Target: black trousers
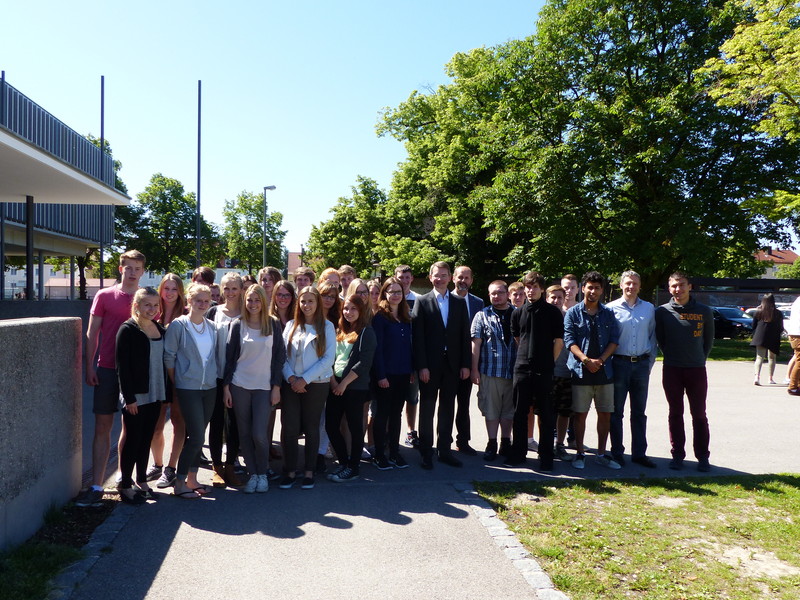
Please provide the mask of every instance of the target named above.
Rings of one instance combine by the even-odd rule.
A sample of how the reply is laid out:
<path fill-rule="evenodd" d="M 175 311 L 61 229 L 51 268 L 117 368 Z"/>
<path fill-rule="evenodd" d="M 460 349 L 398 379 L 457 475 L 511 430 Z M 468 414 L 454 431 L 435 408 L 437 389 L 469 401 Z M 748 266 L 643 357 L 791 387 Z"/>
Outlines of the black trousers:
<path fill-rule="evenodd" d="M 471 438 L 470 431 L 470 404 L 472 385 L 471 379 L 459 379 L 456 401 L 456 411 L 455 422 L 457 434 L 456 437 L 456 445 L 460 447 L 467 445 Z"/>
<path fill-rule="evenodd" d="M 399 452 L 399 442 L 402 424 L 402 412 L 410 386 L 410 374 L 402 374 L 400 375 L 386 375 L 390 387 L 384 388 L 375 385 L 375 402 L 376 410 L 373 420 L 373 437 L 375 445 L 375 454 L 377 458 L 385 456 L 387 445 L 390 457 L 396 456 Z"/>
<path fill-rule="evenodd" d="M 543 372 L 515 372 L 513 379 L 513 392 L 515 407 L 512 434 L 513 432 L 512 451 L 514 458 L 525 458 L 527 451 L 527 433 L 528 415 L 532 406 L 536 409 L 539 420 L 539 457 L 543 460 L 553 460 L 554 455 L 553 432 L 555 425 L 555 410 L 554 403 L 551 393 L 553 382 L 553 371 Z"/>
<path fill-rule="evenodd" d="M 428 383 L 420 382 L 419 423 L 420 449 L 423 456 L 430 456 L 433 448 L 434 417 L 435 413 L 437 417 L 437 447 L 440 452 L 449 452 L 453 441 L 452 434 L 454 421 L 455 403 L 459 380 L 459 373 L 451 368 L 444 360 L 441 370 L 431 371 Z M 437 399 L 438 401 L 438 415 L 437 412 Z"/>

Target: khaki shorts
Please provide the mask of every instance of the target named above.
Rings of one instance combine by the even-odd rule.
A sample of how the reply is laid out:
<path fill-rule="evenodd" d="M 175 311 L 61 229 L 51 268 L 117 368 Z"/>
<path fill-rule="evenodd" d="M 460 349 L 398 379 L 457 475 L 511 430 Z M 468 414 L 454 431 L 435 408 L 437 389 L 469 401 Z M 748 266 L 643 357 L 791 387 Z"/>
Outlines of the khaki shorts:
<path fill-rule="evenodd" d="M 515 410 L 513 398 L 513 380 L 504 378 L 494 377 L 482 374 L 480 376 L 480 383 L 477 395 L 478 402 L 478 406 L 484 418 L 488 420 L 513 419 Z"/>
<path fill-rule="evenodd" d="M 574 413 L 588 413 L 593 399 L 594 400 L 596 412 L 614 413 L 614 383 L 599 385 L 577 385 L 573 382 L 572 389 L 572 409 Z"/>

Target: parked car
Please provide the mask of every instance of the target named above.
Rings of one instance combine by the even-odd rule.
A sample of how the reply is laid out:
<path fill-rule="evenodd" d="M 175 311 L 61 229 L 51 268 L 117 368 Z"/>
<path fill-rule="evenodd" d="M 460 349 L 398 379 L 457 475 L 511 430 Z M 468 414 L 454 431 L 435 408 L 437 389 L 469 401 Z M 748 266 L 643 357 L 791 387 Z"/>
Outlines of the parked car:
<path fill-rule="evenodd" d="M 715 334 L 715 338 L 735 338 L 744 337 L 752 334 L 752 317 L 747 315 L 744 311 L 736 307 L 729 307 L 720 306 L 712 308 L 714 316 Z"/>

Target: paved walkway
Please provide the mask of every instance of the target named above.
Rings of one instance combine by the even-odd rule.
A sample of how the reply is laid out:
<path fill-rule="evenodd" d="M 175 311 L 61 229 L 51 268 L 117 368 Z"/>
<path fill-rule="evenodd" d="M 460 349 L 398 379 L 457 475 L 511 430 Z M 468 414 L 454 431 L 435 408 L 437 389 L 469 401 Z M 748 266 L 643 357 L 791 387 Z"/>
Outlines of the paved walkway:
<path fill-rule="evenodd" d="M 318 478 L 315 490 L 273 488 L 266 494 L 246 495 L 234 489 L 216 490 L 202 500 L 184 501 L 165 495 L 158 502 L 139 507 L 120 506 L 96 535 L 91 557 L 62 578 L 61 583 L 79 582 L 75 593 L 60 596 L 83 600 L 114 598 L 121 600 L 197 597 L 256 598 L 351 598 L 355 597 L 464 599 L 565 597 L 553 591 L 538 589 L 543 577 L 498 521 L 470 495 L 471 481 L 508 481 L 551 478 L 664 477 L 677 474 L 666 468 L 669 455 L 665 401 L 660 386 L 660 362 L 652 374 L 648 415 L 649 454 L 660 465 L 655 470 L 632 465 L 614 472 L 594 464 L 590 457 L 583 473 L 557 461 L 553 475 L 541 475 L 529 468 L 503 469 L 498 462 L 486 464 L 479 457 L 464 457 L 465 467 L 458 469 L 436 464 L 432 472 L 420 470 L 416 453 L 407 448 L 402 449 L 412 468 L 382 472 L 362 463 L 361 480 L 341 485 Z M 785 387 L 753 386 L 750 362 L 709 363 L 709 409 L 712 474 L 796 472 L 797 425 L 800 421 L 800 398 L 788 396 Z M 473 446 L 482 450 L 487 438 L 477 408 L 473 413 Z M 690 450 L 683 476 L 698 475 Z M 589 421 L 586 444 L 595 446 L 594 420 Z M 775 379 L 783 380 L 786 366 L 780 365 Z M 210 471 L 201 471 L 201 480 L 210 482 Z M 691 429 L 689 425 L 687 448 L 691 449 Z"/>

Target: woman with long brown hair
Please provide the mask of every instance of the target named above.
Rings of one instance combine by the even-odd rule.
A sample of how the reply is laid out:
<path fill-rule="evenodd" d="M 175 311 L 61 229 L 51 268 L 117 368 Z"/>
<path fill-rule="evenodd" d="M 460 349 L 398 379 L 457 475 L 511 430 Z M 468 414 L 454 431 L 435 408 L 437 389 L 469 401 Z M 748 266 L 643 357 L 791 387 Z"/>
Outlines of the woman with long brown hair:
<path fill-rule="evenodd" d="M 160 490 L 169 487 L 174 483 L 177 461 L 183 446 L 185 435 L 185 424 L 178 404 L 175 400 L 175 393 L 173 383 L 167 377 L 166 384 L 166 397 L 161 406 L 159 415 L 152 438 L 151 449 L 154 464 L 147 472 L 147 481 L 157 480 L 156 485 Z M 183 281 L 179 276 L 173 273 L 168 273 L 162 279 L 158 287 L 160 313 L 156 321 L 166 329 L 172 321 L 186 313 L 186 302 Z M 167 415 L 167 411 L 173 428 L 172 445 L 168 462 L 164 466 L 163 455 L 165 442 L 164 431 Z"/>
<path fill-rule="evenodd" d="M 331 390 L 326 405 L 326 416 L 327 432 L 340 464 L 340 469 L 328 478 L 334 482 L 343 482 L 358 478 L 364 433 L 363 420 L 363 407 L 369 400 L 369 389 L 370 375 L 376 344 L 375 333 L 369 325 L 370 315 L 367 304 L 361 296 L 354 294 L 347 297 L 343 307 L 336 339 L 336 356 L 330 381 Z M 347 451 L 347 445 L 340 426 L 344 415 L 350 434 L 351 441 L 349 455 Z"/>
<path fill-rule="evenodd" d="M 777 356 L 779 352 L 783 327 L 783 313 L 776 308 L 773 294 L 767 292 L 762 298 L 760 305 L 753 317 L 753 333 L 752 340 L 750 345 L 756 348 L 756 355 L 754 369 L 754 385 L 760 385 L 760 373 L 764 360 L 768 359 L 769 377 L 769 385 L 775 385 L 774 374 Z"/>
<path fill-rule="evenodd" d="M 411 337 L 411 317 L 401 282 L 393 276 L 384 282 L 380 292 L 379 309 L 371 322 L 376 335 L 377 345 L 374 362 L 374 373 L 377 381 L 376 408 L 373 420 L 373 435 L 375 442 L 375 455 L 373 463 L 379 470 L 388 470 L 393 466 L 405 469 L 408 465 L 399 452 L 399 442 L 401 433 L 403 408 L 413 376 Z M 387 445 L 389 454 L 388 460 L 386 456 Z"/>
<path fill-rule="evenodd" d="M 288 357 L 283 368 L 284 383 L 282 389 L 282 421 L 284 452 L 284 474 L 280 484 L 281 489 L 291 488 L 295 482 L 295 475 L 298 459 L 298 440 L 301 430 L 305 433 L 305 455 L 303 489 L 314 488 L 314 473 L 319 445 L 319 423 L 323 412 L 336 351 L 336 337 L 333 324 L 325 318 L 319 292 L 310 285 L 300 290 L 294 317 L 287 325 L 283 333 Z"/>

